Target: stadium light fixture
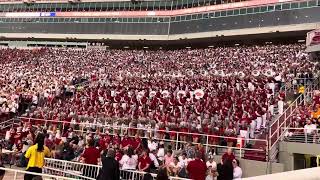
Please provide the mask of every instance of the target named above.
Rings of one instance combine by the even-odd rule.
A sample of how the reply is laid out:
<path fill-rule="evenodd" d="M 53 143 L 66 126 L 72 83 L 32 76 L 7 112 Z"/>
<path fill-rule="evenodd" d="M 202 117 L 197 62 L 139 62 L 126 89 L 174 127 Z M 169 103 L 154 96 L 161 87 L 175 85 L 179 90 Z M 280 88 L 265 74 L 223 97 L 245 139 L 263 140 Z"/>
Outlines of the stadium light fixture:
<path fill-rule="evenodd" d="M 147 49 L 150 48 L 146 46 L 142 48 Z"/>
<path fill-rule="evenodd" d="M 241 45 L 237 43 L 233 45 L 238 46 Z"/>
<path fill-rule="evenodd" d="M 305 40 L 298 40 L 299 43 L 301 43 L 305 42 Z"/>
<path fill-rule="evenodd" d="M 209 48 L 213 48 L 215 46 L 211 45 L 209 46 L 207 47 Z"/>
<path fill-rule="evenodd" d="M 192 47 L 188 46 L 187 45 L 186 49 L 190 49 Z"/>
<path fill-rule="evenodd" d="M 125 46 L 122 48 L 127 49 L 129 48 L 129 46 Z"/>

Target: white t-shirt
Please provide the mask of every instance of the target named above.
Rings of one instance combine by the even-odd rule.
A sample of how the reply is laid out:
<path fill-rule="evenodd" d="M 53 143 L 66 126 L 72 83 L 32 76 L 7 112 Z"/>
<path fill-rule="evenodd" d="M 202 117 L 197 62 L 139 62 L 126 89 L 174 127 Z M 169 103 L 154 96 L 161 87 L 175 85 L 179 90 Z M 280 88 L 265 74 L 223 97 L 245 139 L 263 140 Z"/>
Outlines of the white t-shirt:
<path fill-rule="evenodd" d="M 169 165 L 170 167 L 177 168 L 181 168 L 181 164 L 179 162 L 176 164 L 173 162 L 172 161 Z"/>
<path fill-rule="evenodd" d="M 306 124 L 304 127 L 305 131 L 304 129 L 305 133 L 310 134 L 315 130 L 317 129 L 316 125 L 314 124 L 309 124 L 311 125 Z"/>
<path fill-rule="evenodd" d="M 214 161 L 212 162 L 208 161 L 207 160 L 206 165 L 208 169 L 211 165 L 212 169 L 215 169 L 216 171 L 217 165 L 218 164 Z"/>
<path fill-rule="evenodd" d="M 242 174 L 242 170 L 238 165 L 235 169 L 234 167 L 233 174 L 233 180 L 241 180 Z"/>
<path fill-rule="evenodd" d="M 157 156 L 159 159 L 159 160 L 163 161 L 164 159 L 164 157 L 165 153 L 164 148 L 159 148 L 158 153 L 157 151 Z"/>
<path fill-rule="evenodd" d="M 183 159 L 182 156 L 179 156 L 179 162 L 181 166 L 181 168 L 183 168 L 187 166 L 188 164 L 188 159 L 187 158 Z"/>
<path fill-rule="evenodd" d="M 148 147 L 150 151 L 156 150 L 158 146 L 158 144 L 156 142 L 152 141 L 148 141 Z"/>
<path fill-rule="evenodd" d="M 157 169 L 159 167 L 159 163 L 156 157 L 153 153 L 149 153 L 149 157 L 154 164 L 154 165 Z"/>
<path fill-rule="evenodd" d="M 120 161 L 119 163 L 122 165 L 122 170 L 135 170 L 137 166 L 138 162 L 138 157 L 137 155 L 133 155 L 131 158 L 127 155 L 124 155 Z"/>

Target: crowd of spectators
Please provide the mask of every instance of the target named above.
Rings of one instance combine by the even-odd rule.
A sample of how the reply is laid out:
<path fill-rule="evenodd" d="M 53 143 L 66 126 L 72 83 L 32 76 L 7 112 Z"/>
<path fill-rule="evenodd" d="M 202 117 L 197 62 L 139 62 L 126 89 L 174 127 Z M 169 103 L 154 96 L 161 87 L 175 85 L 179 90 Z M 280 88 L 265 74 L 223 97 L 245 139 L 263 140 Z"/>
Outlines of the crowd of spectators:
<path fill-rule="evenodd" d="M 158 173 L 165 170 L 168 176 L 188 178 L 197 180 L 208 179 L 218 179 L 225 180 L 238 179 L 242 177 L 242 171 L 239 162 L 230 148 L 222 157 L 220 163 L 217 163 L 214 157 L 215 153 L 213 148 L 207 154 L 204 148 L 201 144 L 195 145 L 188 143 L 185 147 L 178 150 L 174 150 L 171 145 L 154 139 L 141 138 L 138 136 L 131 138 L 127 136 L 121 137 L 116 135 L 102 134 L 98 134 L 91 132 L 83 134 L 72 132 L 68 128 L 65 132 L 65 135 L 59 138 L 56 136 L 44 126 L 35 126 L 25 123 L 22 129 L 18 129 L 16 133 L 13 128 L 7 132 L 6 141 L 2 144 L 5 149 L 12 149 L 14 152 L 10 160 L 14 164 L 18 166 L 23 167 L 27 165 L 26 156 L 26 152 L 35 142 L 38 133 L 45 135 L 44 145 L 50 149 L 52 158 L 70 161 L 78 161 L 90 165 L 101 165 L 101 157 L 104 157 L 110 149 L 114 149 L 114 158 L 119 164 L 120 169 L 125 173 L 121 173 L 124 179 L 131 179 L 132 174 L 129 171 L 140 171 L 148 173 Z M 85 177 L 94 173 L 85 172 Z"/>
<path fill-rule="evenodd" d="M 290 128 L 286 134 L 286 136 L 290 137 L 298 135 L 302 135 L 304 136 L 311 137 L 313 143 L 319 143 L 319 135 L 318 130 L 320 126 L 320 94 L 319 90 L 315 90 L 312 101 L 304 104 L 301 104 L 296 110 L 293 114 L 291 118 L 291 123 Z M 302 141 L 305 141 L 306 138 L 302 138 Z"/>
<path fill-rule="evenodd" d="M 111 147 L 116 150 L 116 160 L 120 162 L 122 169 L 133 169 L 143 171 L 164 166 L 170 175 L 179 176 L 191 176 L 186 164 L 200 154 L 202 159 L 207 165 L 215 164 L 212 158 L 213 152 L 209 156 L 201 144 L 206 142 L 206 138 L 198 134 L 207 134 L 217 136 L 255 138 L 256 132 L 262 132 L 277 111 L 281 114 L 285 106 L 285 95 L 279 88 L 297 77 L 312 78 L 317 69 L 317 65 L 309 61 L 302 44 L 290 44 L 286 45 L 272 45 L 221 47 L 202 49 L 162 50 L 152 51 L 141 50 L 57 49 L 36 49 L 30 50 L 0 49 L 1 67 L 1 114 L 21 112 L 26 117 L 51 120 L 51 123 L 38 123 L 36 129 L 27 123 L 21 124 L 18 128 L 9 130 L 6 135 L 7 147 L 15 150 L 15 157 L 20 157 L 19 163 L 23 164 L 23 154 L 32 143 L 37 131 L 46 131 L 46 145 L 52 150 L 54 158 L 79 161 L 97 165 L 100 153 Z M 212 145 L 224 143 L 231 147 L 236 145 L 235 139 L 210 137 L 207 142 Z M 123 137 L 115 133 L 111 134 L 101 127 L 106 125 L 117 131 L 117 127 L 128 127 Z M 164 139 L 176 140 L 179 132 L 179 148 L 173 148 L 171 144 L 164 144 Z M 222 175 L 217 164 L 216 170 L 208 171 L 210 176 Z M 90 85 L 84 88 L 77 88 L 76 84 L 88 80 Z M 84 134 L 76 133 L 80 130 L 79 123 L 87 123 Z M 239 165 L 234 159 L 228 159 L 230 167 L 233 162 Z M 70 125 L 59 126 L 60 121 Z M 240 173 L 238 168 L 235 176 Z M 27 101 L 27 105 L 20 103 Z M 200 143 L 196 145 L 188 142 Z"/>
<path fill-rule="evenodd" d="M 312 78 L 317 66 L 310 62 L 303 52 L 304 45 L 298 44 L 290 45 L 268 45 L 262 46 L 211 48 L 190 50 L 190 49 L 167 51 L 161 50 L 152 52 L 146 51 L 135 51 L 111 50 L 107 51 L 93 50 L 78 51 L 70 50 L 47 50 L 50 58 L 60 61 L 62 57 L 66 57 L 67 61 L 76 62 L 78 68 L 86 72 L 91 72 L 87 76 L 92 79 L 99 81 L 93 85 L 80 91 L 76 91 L 74 96 L 67 98 L 59 98 L 51 99 L 26 115 L 33 118 L 47 119 L 77 123 L 81 122 L 117 126 L 124 126 L 132 128 L 150 128 L 162 131 L 172 131 L 209 134 L 236 137 L 243 130 L 243 137 L 255 138 L 255 133 L 265 128 L 267 123 L 275 113 L 275 107 L 281 115 L 284 108 L 284 92 L 279 92 L 279 87 L 290 81 L 295 77 Z M 211 138 L 210 143 L 214 144 L 218 143 L 216 138 Z M 79 71 L 71 71 L 71 75 L 79 75 Z M 192 140 L 199 142 L 199 137 L 195 135 Z M 176 133 L 170 133 L 171 138 L 176 138 Z"/>

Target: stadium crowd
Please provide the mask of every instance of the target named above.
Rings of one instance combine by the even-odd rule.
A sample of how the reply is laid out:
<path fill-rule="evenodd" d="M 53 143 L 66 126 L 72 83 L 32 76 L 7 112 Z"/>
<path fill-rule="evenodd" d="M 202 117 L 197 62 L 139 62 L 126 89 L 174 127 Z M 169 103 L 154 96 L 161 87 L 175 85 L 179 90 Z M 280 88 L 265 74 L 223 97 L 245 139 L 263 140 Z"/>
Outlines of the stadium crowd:
<path fill-rule="evenodd" d="M 39 123 L 35 129 L 28 123 L 21 124 L 17 129 L 12 129 L 6 133 L 9 148 L 15 149 L 15 156 L 20 157 L 28 146 L 32 144 L 36 131 L 45 131 L 47 146 L 54 151 L 53 157 L 66 160 L 77 160 L 96 165 L 99 154 L 111 146 L 116 149 L 116 157 L 124 169 L 124 157 L 133 157 L 131 166 L 144 171 L 146 163 L 135 157 L 149 155 L 157 167 L 156 159 L 162 162 L 170 174 L 184 176 L 188 173 L 179 174 L 186 165 L 184 158 L 194 159 L 197 153 L 204 160 L 214 154 L 213 150 L 207 154 L 202 145 L 195 145 L 191 143 L 179 143 L 179 152 L 173 152 L 172 144 L 164 146 L 163 139 L 176 139 L 179 131 L 179 141 L 205 143 L 206 139 L 198 134 L 235 137 L 255 138 L 255 134 L 265 128 L 277 110 L 280 115 L 285 107 L 285 96 L 280 87 L 298 77 L 311 79 L 317 69 L 316 65 L 309 61 L 303 51 L 305 47 L 301 44 L 291 44 L 287 45 L 274 45 L 219 47 L 203 49 L 164 50 L 152 51 L 126 50 L 109 50 L 41 49 L 29 50 L 7 49 L 0 50 L 1 58 L 1 116 L 10 116 L 20 111 L 26 117 L 51 120 L 51 123 Z M 109 133 L 101 126 L 105 125 L 115 130 L 119 127 L 129 128 L 123 137 Z M 87 123 L 86 134 L 75 133 L 80 129 L 78 123 Z M 209 137 L 208 144 L 221 144 L 221 138 Z M 235 146 L 237 142 L 232 138 L 224 138 L 228 146 Z M 78 88 L 77 83 L 89 81 L 88 87 Z M 71 126 L 59 126 L 59 121 L 65 122 Z M 90 148 L 95 152 L 98 146 L 99 153 L 87 153 Z M 212 176 L 216 173 L 210 171 Z"/>

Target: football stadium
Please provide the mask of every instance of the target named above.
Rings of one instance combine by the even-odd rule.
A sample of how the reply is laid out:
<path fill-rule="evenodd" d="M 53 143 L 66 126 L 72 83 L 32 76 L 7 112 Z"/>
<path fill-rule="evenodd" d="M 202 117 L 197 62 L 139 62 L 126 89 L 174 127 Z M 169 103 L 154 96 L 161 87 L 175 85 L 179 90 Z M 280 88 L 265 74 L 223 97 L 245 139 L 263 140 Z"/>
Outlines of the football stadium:
<path fill-rule="evenodd" d="M 0 0 L 0 180 L 178 180 L 268 180 L 272 179 L 291 180 L 320 180 L 320 0 Z"/>

